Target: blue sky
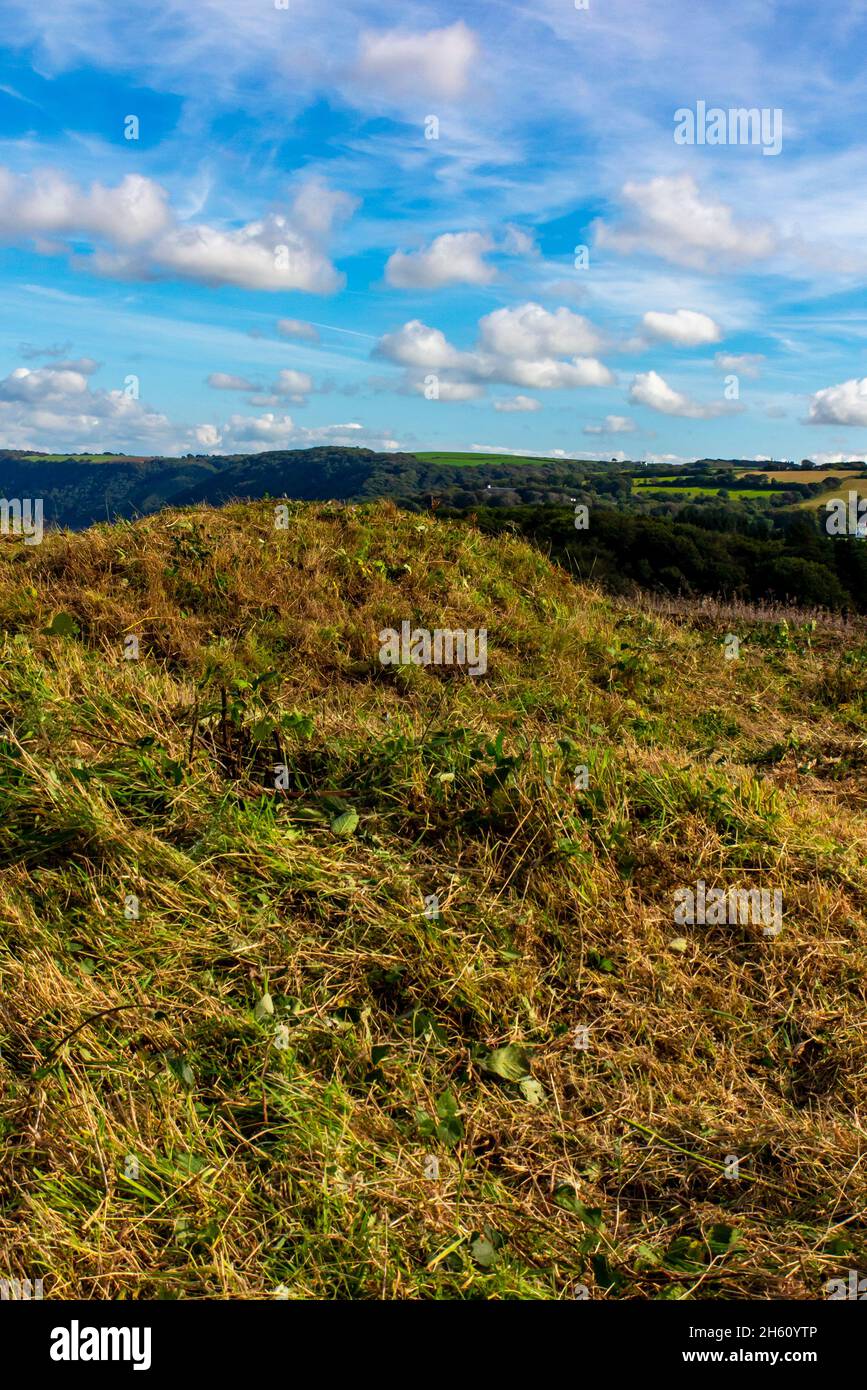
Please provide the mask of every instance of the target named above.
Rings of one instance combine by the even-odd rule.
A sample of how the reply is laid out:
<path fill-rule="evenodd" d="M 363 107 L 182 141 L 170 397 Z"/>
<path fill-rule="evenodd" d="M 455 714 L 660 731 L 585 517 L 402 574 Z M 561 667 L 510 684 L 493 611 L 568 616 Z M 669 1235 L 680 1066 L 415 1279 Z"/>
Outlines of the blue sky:
<path fill-rule="evenodd" d="M 636 5 L 636 0 L 439 3 L 289 0 L 153 0 L 145 7 L 76 0 L 54 7 L 4 0 L 0 28 L 0 446 L 144 453 L 233 452 L 334 442 L 414 449 L 473 448 L 627 458 L 741 457 L 834 460 L 867 457 L 865 121 L 862 78 L 867 16 L 861 0 Z M 747 143 L 734 111 L 766 112 L 782 140 Z M 706 133 L 704 111 L 722 114 L 706 143 L 680 143 L 685 113 Z"/>

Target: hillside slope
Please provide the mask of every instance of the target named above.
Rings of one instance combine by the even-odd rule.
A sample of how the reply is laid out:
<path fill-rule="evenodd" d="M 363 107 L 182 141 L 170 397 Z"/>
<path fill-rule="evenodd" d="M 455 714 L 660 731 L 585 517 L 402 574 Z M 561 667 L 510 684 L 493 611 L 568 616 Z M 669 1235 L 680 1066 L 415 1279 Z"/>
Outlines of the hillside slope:
<path fill-rule="evenodd" d="M 45 524 L 79 529 L 94 523 L 156 511 L 181 491 L 186 491 L 198 480 L 210 478 L 222 465 L 222 459 L 203 456 L 195 458 L 141 458 L 111 457 L 95 462 L 75 457 L 63 459 L 32 457 L 0 451 L 0 491 L 5 498 L 42 499 Z"/>
<path fill-rule="evenodd" d="M 275 530 L 273 508 L 261 503 L 179 512 L 47 538 L 40 548 L 0 542 L 0 1080 L 0 1237 L 10 1274 L 45 1277 L 46 1297 L 576 1298 L 818 1298 L 826 1278 L 864 1264 L 867 890 L 867 634 L 861 629 L 740 623 L 740 659 L 725 659 L 726 627 L 704 614 L 674 623 L 582 589 L 525 542 L 393 509 L 290 504 L 288 530 Z M 487 629 L 488 671 L 380 664 L 378 632 L 407 622 L 420 628 Z M 696 883 L 783 891 L 783 927 L 675 924 L 675 892 Z"/>

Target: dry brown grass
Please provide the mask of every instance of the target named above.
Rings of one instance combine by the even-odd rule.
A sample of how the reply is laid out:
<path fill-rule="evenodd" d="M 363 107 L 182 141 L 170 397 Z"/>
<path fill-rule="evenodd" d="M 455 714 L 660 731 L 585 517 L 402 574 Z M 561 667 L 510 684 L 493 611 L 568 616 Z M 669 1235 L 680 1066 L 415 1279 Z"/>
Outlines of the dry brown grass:
<path fill-rule="evenodd" d="M 524 543 L 379 507 L 293 506 L 290 531 L 275 533 L 267 503 L 177 514 L 0 549 L 0 870 L 3 1144 L 0 1235 L 11 1275 L 44 1275 L 49 1297 L 269 1297 L 282 1285 L 293 1298 L 570 1298 L 579 1284 L 605 1298 L 817 1298 L 828 1277 L 864 1262 L 866 839 L 864 794 L 866 657 L 863 629 L 802 616 L 624 605 L 577 586 Z M 405 619 L 423 627 L 488 628 L 489 673 L 477 680 L 453 669 L 382 668 L 376 633 Z M 758 925 L 676 927 L 673 893 L 697 882 L 784 890 L 784 932 L 769 939 Z M 513 1083 L 491 1072 L 491 1053 L 511 1043 L 527 1053 Z M 341 837 L 331 827 L 349 805 L 360 815 L 356 833 Z M 737 619 L 742 659 L 726 662 L 721 643 Z M 272 785 L 278 750 L 291 771 L 287 792 Z M 140 661 L 123 660 L 126 635 L 140 637 Z M 127 893 L 140 897 L 139 920 L 123 916 Z M 588 791 L 575 790 L 575 764 L 589 767 Z M 439 895 L 439 921 L 423 913 L 429 894 Z"/>

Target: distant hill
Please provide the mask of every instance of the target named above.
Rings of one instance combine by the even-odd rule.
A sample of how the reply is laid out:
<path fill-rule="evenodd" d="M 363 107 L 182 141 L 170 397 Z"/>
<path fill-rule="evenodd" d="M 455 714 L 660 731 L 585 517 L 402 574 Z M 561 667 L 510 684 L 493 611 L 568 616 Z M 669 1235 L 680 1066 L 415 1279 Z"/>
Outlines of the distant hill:
<path fill-rule="evenodd" d="M 611 470 L 611 465 L 567 460 L 487 459 L 484 455 L 471 471 L 441 461 L 420 459 L 409 453 L 383 453 L 361 448 L 323 446 L 304 450 L 271 451 L 235 456 L 190 455 L 182 458 L 73 455 L 38 455 L 14 451 L 0 451 L 0 496 L 44 499 L 44 522 L 77 530 L 96 522 L 152 513 L 167 505 L 184 506 L 206 502 L 216 506 L 233 499 L 255 500 L 268 497 L 308 500 L 362 501 L 388 497 L 410 505 L 425 505 L 431 493 L 461 507 L 495 500 L 483 494 L 497 493 L 502 504 L 569 502 L 569 494 L 588 473 Z"/>
<path fill-rule="evenodd" d="M 41 456 L 3 451 L 0 455 L 0 487 L 4 498 L 42 498 L 45 524 L 80 529 L 98 521 L 126 518 L 159 510 L 176 494 L 191 487 L 196 479 L 211 476 L 225 461 L 205 456 L 178 458 L 134 458 L 116 456 L 102 460 L 88 456 Z"/>

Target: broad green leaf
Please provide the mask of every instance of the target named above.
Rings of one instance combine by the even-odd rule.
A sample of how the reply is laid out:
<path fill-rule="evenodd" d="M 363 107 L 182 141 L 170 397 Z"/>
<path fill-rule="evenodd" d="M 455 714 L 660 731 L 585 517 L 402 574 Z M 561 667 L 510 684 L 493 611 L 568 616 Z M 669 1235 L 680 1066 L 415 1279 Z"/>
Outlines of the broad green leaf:
<path fill-rule="evenodd" d="M 492 1242 L 486 1236 L 480 1236 L 473 1241 L 470 1248 L 472 1256 L 476 1263 L 483 1268 L 490 1268 L 494 1263 L 496 1256 L 496 1250 Z"/>
<path fill-rule="evenodd" d="M 191 1091 L 195 1088 L 195 1076 L 189 1063 L 184 1057 L 174 1057 L 167 1059 L 170 1069 L 186 1090 Z"/>
<path fill-rule="evenodd" d="M 332 833 L 341 837 L 347 837 L 354 834 L 359 824 L 359 817 L 355 809 L 350 809 L 332 819 L 330 826 Z"/>
<path fill-rule="evenodd" d="M 543 1104 L 546 1098 L 546 1094 L 544 1088 L 539 1081 L 529 1075 L 520 1079 L 519 1086 L 522 1094 L 525 1100 L 530 1104 L 536 1106 Z"/>
<path fill-rule="evenodd" d="M 530 1060 L 526 1049 L 519 1044 L 510 1044 L 492 1052 L 480 1062 L 483 1069 L 508 1081 L 517 1083 L 530 1075 Z"/>
<path fill-rule="evenodd" d="M 60 612 L 54 616 L 50 625 L 42 631 L 44 635 L 74 637 L 79 634 L 79 626 L 73 616 L 65 612 Z"/>

